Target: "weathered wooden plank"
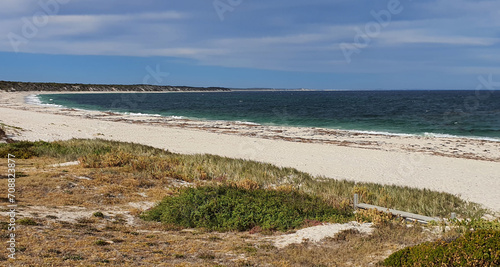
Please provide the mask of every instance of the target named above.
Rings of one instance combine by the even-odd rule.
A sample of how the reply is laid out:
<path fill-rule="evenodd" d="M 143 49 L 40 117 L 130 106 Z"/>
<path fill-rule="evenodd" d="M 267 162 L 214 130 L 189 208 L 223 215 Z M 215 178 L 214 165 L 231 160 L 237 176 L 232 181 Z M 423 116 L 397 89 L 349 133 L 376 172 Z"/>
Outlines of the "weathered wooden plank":
<path fill-rule="evenodd" d="M 354 208 L 371 209 L 377 209 L 377 210 L 389 213 L 400 216 L 404 218 L 412 219 L 427 223 L 427 222 L 434 221 L 439 221 L 440 219 L 438 218 L 425 216 L 417 214 L 401 211 L 373 205 L 362 203 L 357 203 L 356 207 Z"/>

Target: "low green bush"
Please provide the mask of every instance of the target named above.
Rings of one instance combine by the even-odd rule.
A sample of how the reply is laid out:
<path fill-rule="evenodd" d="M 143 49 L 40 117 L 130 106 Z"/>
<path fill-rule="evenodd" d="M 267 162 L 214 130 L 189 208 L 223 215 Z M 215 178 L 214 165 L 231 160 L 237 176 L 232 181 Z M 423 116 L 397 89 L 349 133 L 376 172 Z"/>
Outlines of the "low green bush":
<path fill-rule="evenodd" d="M 22 141 L 8 144 L 0 144 L 0 158 L 7 158 L 9 154 L 13 155 L 19 159 L 26 159 L 34 157 L 39 156 L 37 149 L 38 146 L 43 146 L 49 144 L 45 142 L 35 142 Z"/>
<path fill-rule="evenodd" d="M 500 231 L 490 230 L 479 230 L 474 232 L 469 232 L 453 241 L 447 242 L 441 240 L 434 242 L 427 242 L 413 247 L 409 247 L 398 251 L 387 258 L 384 262 L 385 266 L 469 266 L 500 266 Z"/>
<path fill-rule="evenodd" d="M 69 148 L 57 142 L 53 142 L 51 143 L 43 141 L 30 142 L 28 141 L 18 141 L 13 143 L 5 144 L 0 144 L 0 158 L 7 158 L 9 154 L 14 155 L 18 159 L 27 159 L 35 157 L 46 156 L 52 156 L 56 155 L 59 157 L 68 153 Z"/>
<path fill-rule="evenodd" d="M 452 221 L 453 225 L 458 227 L 456 230 L 461 233 L 465 233 L 470 231 L 479 230 L 491 230 L 500 231 L 500 219 L 492 220 L 488 220 L 480 218 L 474 218 L 470 219 L 466 219 L 460 220 L 456 219 Z"/>
<path fill-rule="evenodd" d="M 150 156 L 151 155 L 169 155 L 169 152 L 156 148 L 129 143 L 110 141 L 99 139 L 70 139 L 72 140 L 61 141 L 57 141 L 49 143 L 42 141 L 33 142 L 23 141 L 19 141 L 8 144 L 0 144 L 0 158 L 6 158 L 10 154 L 14 155 L 18 158 L 24 159 L 43 156 L 56 158 L 66 160 L 77 160 L 78 158 L 90 155 L 101 155 L 120 152 L 129 153 L 136 155 L 138 154 Z"/>
<path fill-rule="evenodd" d="M 320 198 L 295 191 L 282 191 L 259 189 L 250 189 L 240 188 L 234 185 L 218 185 L 183 189 L 179 195 L 165 198 L 160 204 L 148 211 L 144 212 L 140 217 L 146 220 L 160 221 L 166 224 L 171 224 L 191 228 L 198 227 L 221 231 L 234 230 L 245 231 L 257 226 L 263 229 L 274 229 L 283 231 L 289 229 L 300 227 L 306 219 L 310 220 L 344 222 L 352 218 L 352 213 L 335 209 Z"/>
<path fill-rule="evenodd" d="M 100 240 L 96 240 L 94 243 L 95 245 L 100 246 L 104 246 L 109 245 L 109 243 L 103 240 L 99 239 Z"/>
<path fill-rule="evenodd" d="M 34 225 L 38 225 L 38 224 L 34 219 L 30 218 L 22 218 L 17 220 L 17 223 L 21 225 L 29 225 L 33 226 Z"/>
<path fill-rule="evenodd" d="M 98 211 L 96 212 L 94 212 L 93 215 L 94 217 L 103 218 L 104 218 L 104 214 L 102 212 Z"/>

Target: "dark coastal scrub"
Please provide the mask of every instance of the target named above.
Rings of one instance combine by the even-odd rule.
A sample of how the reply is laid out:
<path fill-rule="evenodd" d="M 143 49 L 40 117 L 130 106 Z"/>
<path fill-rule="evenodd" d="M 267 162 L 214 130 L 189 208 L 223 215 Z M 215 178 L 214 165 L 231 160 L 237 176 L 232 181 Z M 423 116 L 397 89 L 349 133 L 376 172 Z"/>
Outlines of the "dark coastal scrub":
<path fill-rule="evenodd" d="M 454 240 L 441 240 L 433 242 L 428 242 L 412 247 L 408 247 L 393 254 L 383 262 L 385 266 L 393 266 L 397 267 L 412 266 L 456 266 L 473 267 L 500 266 L 500 231 L 496 230 L 479 230 L 474 232 L 470 232 Z"/>
<path fill-rule="evenodd" d="M 111 85 L 103 84 L 98 84 L 54 83 L 44 83 L 24 82 L 4 81 L 0 81 L 0 90 L 11 92 L 34 91 L 66 91 L 70 92 L 83 91 L 95 92 L 104 91 L 230 91 L 229 89 L 221 87 L 201 87 L 179 86 L 167 86 L 143 84 L 130 85 L 110 84 Z"/>
<path fill-rule="evenodd" d="M 41 151 L 49 147 L 55 146 L 46 142 L 41 141 L 35 142 L 21 141 L 12 143 L 7 146 L 0 146 L 0 157 L 5 158 L 9 154 L 15 155 L 19 159 L 26 159 L 39 156 L 42 152 Z"/>
<path fill-rule="evenodd" d="M 179 195 L 165 198 L 159 205 L 144 213 L 141 218 L 148 220 L 160 221 L 166 224 L 172 224 L 190 228 L 199 227 L 220 231 L 235 230 L 243 231 L 258 227 L 267 230 L 278 230 L 283 231 L 300 227 L 307 220 L 342 223 L 353 219 L 352 212 L 338 210 L 334 208 L 319 197 L 312 196 L 293 190 L 285 191 L 244 188 L 233 185 L 222 185 L 184 189 Z"/>

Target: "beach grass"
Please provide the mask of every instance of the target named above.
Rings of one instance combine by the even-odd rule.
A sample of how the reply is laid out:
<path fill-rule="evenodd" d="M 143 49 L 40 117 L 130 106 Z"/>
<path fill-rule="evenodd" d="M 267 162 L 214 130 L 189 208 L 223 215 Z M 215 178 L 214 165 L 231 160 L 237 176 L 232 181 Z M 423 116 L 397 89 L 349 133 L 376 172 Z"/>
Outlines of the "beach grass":
<path fill-rule="evenodd" d="M 361 197 L 361 202 L 429 216 L 449 217 L 452 211 L 465 218 L 479 218 L 487 212 L 477 204 L 465 201 L 458 197 L 451 194 L 424 189 L 420 189 L 391 185 L 383 185 L 371 183 L 357 183 L 352 181 L 329 179 L 325 177 L 314 177 L 307 173 L 291 168 L 278 167 L 270 164 L 246 160 L 229 158 L 206 154 L 184 155 L 138 144 L 109 141 L 98 139 L 72 139 L 74 140 L 51 142 L 21 142 L 0 145 L 0 157 L 4 157 L 8 154 L 17 154 L 20 158 L 39 157 L 48 157 L 55 158 L 63 162 L 79 160 L 84 167 L 91 168 L 109 168 L 107 172 L 100 171 L 104 175 L 125 175 L 132 176 L 144 186 L 150 183 L 154 184 L 161 183 L 162 179 L 166 177 L 191 182 L 221 182 L 250 180 L 256 182 L 263 188 L 273 188 L 288 187 L 304 193 L 319 196 L 340 209 L 352 203 L 352 197 L 355 192 Z"/>

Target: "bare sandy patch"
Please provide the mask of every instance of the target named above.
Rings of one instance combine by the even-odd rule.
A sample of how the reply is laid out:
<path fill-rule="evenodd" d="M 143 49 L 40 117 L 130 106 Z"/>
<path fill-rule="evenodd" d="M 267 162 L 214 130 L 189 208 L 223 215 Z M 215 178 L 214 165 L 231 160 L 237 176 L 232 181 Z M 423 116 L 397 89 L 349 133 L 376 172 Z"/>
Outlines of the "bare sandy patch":
<path fill-rule="evenodd" d="M 283 235 L 273 238 L 274 244 L 276 247 L 281 248 L 285 247 L 291 244 L 296 244 L 301 243 L 305 241 L 312 242 L 318 242 L 325 238 L 329 237 L 333 237 L 342 231 L 349 230 L 353 229 L 358 231 L 363 234 L 370 234 L 373 232 L 372 223 L 364 223 L 351 222 L 343 224 L 328 224 L 310 227 L 298 230 L 298 231 L 292 234 Z"/>

